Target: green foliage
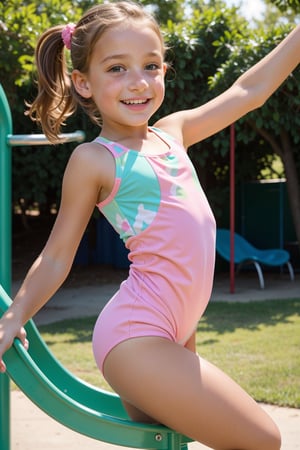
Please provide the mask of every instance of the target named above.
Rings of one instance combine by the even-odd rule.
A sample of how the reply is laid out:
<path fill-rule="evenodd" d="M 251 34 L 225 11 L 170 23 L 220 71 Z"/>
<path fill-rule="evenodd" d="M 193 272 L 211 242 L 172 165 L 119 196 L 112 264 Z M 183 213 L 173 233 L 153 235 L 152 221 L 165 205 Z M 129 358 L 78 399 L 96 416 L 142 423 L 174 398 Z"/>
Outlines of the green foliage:
<path fill-rule="evenodd" d="M 15 204 L 19 203 L 21 198 L 23 207 L 27 207 L 34 203 L 38 203 L 42 210 L 46 208 L 49 210 L 52 204 L 56 204 L 60 196 L 60 189 L 62 177 L 66 164 L 71 152 L 71 144 L 53 147 L 48 146 L 44 147 L 21 147 L 16 150 L 13 155 L 13 169 L 12 173 L 13 183 L 13 199 Z"/>
<path fill-rule="evenodd" d="M 285 12 L 290 8 L 291 9 L 296 13 L 300 13 L 300 1 L 298 0 L 269 0 L 270 2 L 271 3 L 272 3 L 280 9 L 280 11 Z"/>
<path fill-rule="evenodd" d="M 0 63 L 1 83 L 4 88 L 12 110 L 14 133 L 22 134 L 36 132 L 42 132 L 24 115 L 25 101 L 31 101 L 35 94 L 34 75 L 34 51 L 38 37 L 48 28 L 57 24 L 77 21 L 82 14 L 81 1 L 76 2 L 55 0 L 48 0 L 44 2 L 25 0 L 20 4 L 20 0 L 9 0 L 0 3 L 0 26 L 1 30 L 0 37 Z M 22 204 L 26 206 L 36 202 L 43 208 L 48 204 L 59 201 L 62 176 L 65 165 L 70 153 L 70 146 L 48 148 L 43 147 L 39 149 L 32 147 L 16 148 L 13 152 L 13 201 L 17 204 L 22 198 Z"/>
<path fill-rule="evenodd" d="M 9 96 L 15 96 L 16 92 L 15 86 L 20 86 L 31 82 L 33 66 L 33 55 L 36 43 L 38 38 L 46 29 L 59 23 L 65 23 L 74 21 L 78 19 L 82 12 L 81 7 L 74 8 L 74 4 L 70 1 L 50 0 L 46 2 L 30 1 L 24 1 L 20 4 L 20 0 L 8 0 L 0 4 L 0 15 L 1 19 L 0 26 L 3 30 L 0 34 L 0 64 L 1 82 Z"/>
<path fill-rule="evenodd" d="M 236 124 L 238 146 L 242 148 L 256 141 L 254 158 L 251 165 L 251 155 L 247 155 L 247 159 L 252 168 L 252 173 L 255 173 L 255 166 L 262 155 L 266 154 L 265 163 L 269 164 L 268 154 L 266 152 L 266 146 L 265 142 L 257 141 L 257 130 L 248 126 L 251 121 L 257 129 L 263 129 L 270 133 L 275 140 L 280 143 L 280 136 L 283 129 L 288 133 L 294 148 L 298 145 L 300 137 L 299 133 L 300 121 L 299 113 L 300 101 L 299 89 L 300 83 L 300 70 L 298 67 L 269 99 L 262 107 L 250 113 Z M 220 66 L 214 76 L 210 78 L 209 83 L 210 88 L 215 92 L 220 93 L 229 85 L 233 83 L 238 76 L 243 72 L 252 66 L 268 53 L 285 37 L 290 30 L 290 26 L 282 27 L 270 30 L 266 35 L 262 30 L 260 35 L 253 39 L 244 39 L 240 41 L 233 46 L 230 58 Z M 223 43 L 219 40 L 216 45 L 222 47 Z M 256 169 L 257 177 L 259 179 L 259 173 Z M 263 169 L 260 165 L 259 170 Z"/>
<path fill-rule="evenodd" d="M 181 0 L 155 0 L 157 1 L 149 0 L 141 0 L 140 3 L 144 5 L 149 7 L 149 9 L 153 12 L 158 19 L 161 24 L 165 24 L 168 20 L 172 20 L 176 22 L 181 21 L 183 16 L 184 10 L 184 2 Z"/>
<path fill-rule="evenodd" d="M 168 58 L 172 65 L 167 77 L 166 90 L 166 99 L 157 116 L 163 116 L 177 110 L 186 109 L 200 105 L 214 97 L 217 93 L 208 89 L 208 81 L 216 72 L 218 68 L 228 60 L 235 42 L 241 39 L 242 34 L 246 33 L 247 23 L 236 14 L 235 8 L 229 9 L 221 6 L 217 9 L 206 5 L 202 5 L 195 9 L 191 18 L 187 21 L 177 24 L 169 21 L 165 30 L 167 41 L 170 47 Z M 207 193 L 215 214 L 219 215 L 227 199 L 228 191 L 228 170 L 222 171 L 224 176 L 220 177 L 220 166 L 228 165 L 229 139 L 229 130 L 223 132 L 194 146 L 190 150 L 190 154 L 196 167 L 201 182 Z M 215 43 L 222 42 L 222 48 Z"/>
<path fill-rule="evenodd" d="M 174 70 L 171 69 L 167 78 L 167 87 L 165 103 L 159 112 L 161 116 L 177 110 L 190 108 L 204 103 L 216 95 L 209 91 L 207 83 L 209 78 L 214 74 L 219 66 L 226 61 L 230 54 L 231 48 L 241 30 L 245 27 L 245 23 L 234 14 L 234 10 L 222 8 L 218 9 L 205 6 L 194 11 L 192 18 L 188 21 L 178 24 L 169 21 L 166 30 L 166 39 L 170 46 L 169 56 Z M 223 154 L 216 154 L 212 138 L 193 147 L 190 151 L 192 157 L 198 169 L 202 183 L 208 188 L 215 186 L 215 177 L 213 173 L 209 174 L 203 169 Z M 217 39 L 223 40 L 224 44 L 222 51 L 214 45 Z M 229 140 L 225 138 L 224 144 L 227 149 Z"/>

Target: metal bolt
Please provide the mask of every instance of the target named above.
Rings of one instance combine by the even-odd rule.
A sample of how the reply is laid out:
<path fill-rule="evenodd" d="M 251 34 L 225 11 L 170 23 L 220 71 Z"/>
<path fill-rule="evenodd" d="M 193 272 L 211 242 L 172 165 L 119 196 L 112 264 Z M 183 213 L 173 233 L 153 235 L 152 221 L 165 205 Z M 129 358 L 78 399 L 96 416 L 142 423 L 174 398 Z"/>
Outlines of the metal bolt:
<path fill-rule="evenodd" d="M 161 434 L 159 433 L 158 432 L 155 436 L 155 440 L 159 442 L 163 440 L 163 438 Z"/>

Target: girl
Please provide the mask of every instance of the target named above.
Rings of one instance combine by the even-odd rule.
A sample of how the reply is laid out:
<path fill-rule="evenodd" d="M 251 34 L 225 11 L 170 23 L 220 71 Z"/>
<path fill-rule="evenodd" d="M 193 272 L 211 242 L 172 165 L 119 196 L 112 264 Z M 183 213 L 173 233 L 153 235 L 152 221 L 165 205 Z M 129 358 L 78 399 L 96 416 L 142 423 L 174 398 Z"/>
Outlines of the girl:
<path fill-rule="evenodd" d="M 110 384 L 121 397 L 130 416 L 137 421 L 159 422 L 215 449 L 277 450 L 281 447 L 278 428 L 256 403 L 231 379 L 195 352 L 195 328 L 207 305 L 211 292 L 214 268 L 215 242 L 215 221 L 186 152 L 189 146 L 219 131 L 250 111 L 262 105 L 298 64 L 300 52 L 300 28 L 296 28 L 275 50 L 242 76 L 224 93 L 207 104 L 193 109 L 177 112 L 159 120 L 152 128 L 147 123 L 162 103 L 164 96 L 164 78 L 167 68 L 164 61 L 165 47 L 158 25 L 152 17 L 136 4 L 124 1 L 96 6 L 88 11 L 76 26 L 58 26 L 49 30 L 41 37 L 36 50 L 39 92 L 29 111 L 31 117 L 40 122 L 46 135 L 54 143 L 66 117 L 80 104 L 92 120 L 101 125 L 101 133 L 93 142 L 80 145 L 73 152 L 64 175 L 60 211 L 45 248 L 32 266 L 12 305 L 0 321 L 0 370 L 5 371 L 2 355 L 17 336 L 28 347 L 23 325 L 47 302 L 67 276 L 80 240 L 96 204 L 117 230 L 129 249 L 131 265 L 128 278 L 100 315 L 94 330 L 93 347 L 97 364 Z M 70 80 L 66 68 L 64 46 L 70 49 L 73 68 Z"/>

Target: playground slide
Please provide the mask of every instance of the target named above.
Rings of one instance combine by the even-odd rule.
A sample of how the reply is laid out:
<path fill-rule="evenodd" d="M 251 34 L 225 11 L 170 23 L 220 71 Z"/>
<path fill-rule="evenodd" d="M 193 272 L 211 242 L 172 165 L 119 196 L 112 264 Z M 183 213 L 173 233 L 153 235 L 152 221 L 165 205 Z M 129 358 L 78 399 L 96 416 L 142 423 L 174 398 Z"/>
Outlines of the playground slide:
<path fill-rule="evenodd" d="M 30 347 L 28 353 L 23 347 L 19 340 L 15 340 L 14 346 L 6 352 L 4 358 L 9 376 L 24 393 L 41 409 L 60 423 L 80 433 L 101 441 L 123 446 L 141 448 L 174 450 L 185 446 L 189 439 L 163 426 L 142 424 L 130 421 L 122 406 L 120 399 L 117 395 L 96 388 L 75 377 L 65 368 L 59 362 L 50 351 L 41 337 L 32 320 L 26 326 Z M 11 300 L 0 284 L 0 317 L 10 305 Z"/>

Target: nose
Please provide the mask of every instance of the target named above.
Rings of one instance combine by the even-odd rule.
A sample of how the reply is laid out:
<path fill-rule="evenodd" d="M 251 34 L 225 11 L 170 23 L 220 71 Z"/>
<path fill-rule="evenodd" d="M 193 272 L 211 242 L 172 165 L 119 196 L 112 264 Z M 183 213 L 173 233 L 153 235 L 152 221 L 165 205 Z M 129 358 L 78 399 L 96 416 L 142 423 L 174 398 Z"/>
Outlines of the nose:
<path fill-rule="evenodd" d="M 143 91 L 148 88 L 149 85 L 145 77 L 145 74 L 140 70 L 132 70 L 130 74 L 129 89 L 132 91 L 139 91 L 139 92 Z"/>

